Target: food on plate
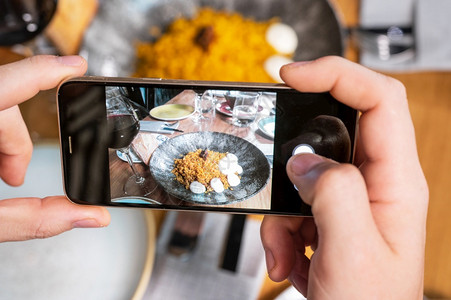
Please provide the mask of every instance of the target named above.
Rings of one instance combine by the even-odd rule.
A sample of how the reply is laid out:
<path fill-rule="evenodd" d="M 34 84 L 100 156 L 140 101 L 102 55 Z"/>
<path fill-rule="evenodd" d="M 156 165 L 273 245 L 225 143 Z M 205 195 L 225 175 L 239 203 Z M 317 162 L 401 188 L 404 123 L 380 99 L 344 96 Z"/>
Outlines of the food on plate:
<path fill-rule="evenodd" d="M 265 21 L 257 21 L 232 12 L 216 11 L 210 8 L 201 8 L 192 19 L 182 17 L 174 20 L 167 29 L 153 43 L 147 42 L 139 42 L 136 49 L 137 53 L 136 77 L 148 77 L 178 79 L 259 82 L 276 82 L 265 70 L 264 64 L 267 59 L 276 54 L 285 55 L 290 59 L 297 44 L 288 25 L 280 24 L 276 18 Z M 273 36 L 279 32 L 283 33 L 282 39 L 278 39 Z M 281 45 L 284 41 L 288 45 Z"/>
<path fill-rule="evenodd" d="M 240 167 L 238 163 L 238 159 L 235 154 L 229 153 L 227 155 L 218 162 L 219 170 L 225 175 L 227 175 L 235 173 L 241 174 L 243 170 L 242 171 L 241 165 Z"/>
<path fill-rule="evenodd" d="M 240 178 L 234 173 L 232 173 L 227 175 L 227 180 L 230 186 L 234 187 L 235 186 L 239 185 L 240 183 Z"/>
<path fill-rule="evenodd" d="M 238 165 L 238 158 L 233 153 L 222 153 L 206 149 L 198 149 L 188 153 L 184 156 L 174 160 L 174 167 L 172 172 L 175 176 L 177 181 L 184 185 L 184 187 L 194 193 L 198 194 L 212 192 L 221 193 L 225 190 L 240 184 L 240 175 L 243 171 L 242 167 Z M 222 171 L 220 166 L 222 164 Z"/>
<path fill-rule="evenodd" d="M 189 188 L 193 193 L 200 194 L 205 192 L 206 191 L 206 187 L 204 185 L 197 181 L 192 181 L 189 187 Z"/>
<path fill-rule="evenodd" d="M 215 177 L 217 178 L 213 178 L 210 182 L 210 185 L 216 193 L 222 193 L 224 190 L 224 185 L 221 180 L 222 179 Z"/>

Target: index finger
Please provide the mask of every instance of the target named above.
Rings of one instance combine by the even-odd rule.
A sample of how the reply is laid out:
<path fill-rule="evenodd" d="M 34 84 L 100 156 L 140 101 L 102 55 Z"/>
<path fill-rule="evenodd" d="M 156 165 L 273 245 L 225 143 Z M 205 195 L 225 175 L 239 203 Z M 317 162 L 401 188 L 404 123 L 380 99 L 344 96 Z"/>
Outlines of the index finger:
<path fill-rule="evenodd" d="M 0 66 L 0 93 L 1 97 L 0 106 L 0 111 L 30 99 L 40 91 L 50 89 L 56 87 L 60 82 L 66 78 L 80 76 L 86 72 L 87 64 L 83 58 L 78 56 L 62 56 L 62 57 L 47 55 L 40 55 L 27 58 L 20 61 Z"/>
<path fill-rule="evenodd" d="M 422 174 L 416 147 L 414 128 L 410 115 L 405 89 L 399 81 L 381 74 L 372 71 L 362 66 L 338 57 L 324 57 L 312 62 L 302 63 L 296 63 L 284 66 L 281 70 L 281 76 L 288 85 L 303 92 L 324 92 L 328 91 L 339 101 L 345 104 L 363 112 L 359 122 L 358 151 L 362 152 L 366 163 L 374 167 L 378 167 L 377 173 L 379 177 L 387 176 L 391 177 L 396 176 L 392 171 L 397 170 L 399 174 Z M 376 164 L 381 161 L 385 164 Z M 406 170 L 406 166 L 412 170 Z"/>
<path fill-rule="evenodd" d="M 364 113 L 360 119 L 361 141 L 365 155 L 372 160 L 391 158 L 398 153 L 412 157 L 416 157 L 415 140 L 413 127 L 410 117 L 405 90 L 402 84 L 394 79 L 372 71 L 359 65 L 338 57 L 325 57 L 312 62 L 302 63 L 296 63 L 284 66 L 281 70 L 281 76 L 288 85 L 303 92 L 324 92 L 329 91 L 337 100 Z"/>
<path fill-rule="evenodd" d="M 281 77 L 290 86 L 303 92 L 330 92 L 337 100 L 362 112 L 359 122 L 358 150 L 364 159 L 359 167 L 365 181 L 369 199 L 372 204 L 390 204 L 378 207 L 382 219 L 388 216 L 400 219 L 407 209 L 412 213 L 408 218 L 419 220 L 425 218 L 428 194 L 427 187 L 417 153 L 414 128 L 410 115 L 406 93 L 404 86 L 397 80 L 375 72 L 339 57 L 324 57 L 312 62 L 302 63 L 295 63 L 284 66 L 281 70 Z M 412 225 L 412 230 L 418 229 Z M 391 231 L 396 232 L 392 226 Z M 421 226 L 422 222 L 417 222 Z"/>

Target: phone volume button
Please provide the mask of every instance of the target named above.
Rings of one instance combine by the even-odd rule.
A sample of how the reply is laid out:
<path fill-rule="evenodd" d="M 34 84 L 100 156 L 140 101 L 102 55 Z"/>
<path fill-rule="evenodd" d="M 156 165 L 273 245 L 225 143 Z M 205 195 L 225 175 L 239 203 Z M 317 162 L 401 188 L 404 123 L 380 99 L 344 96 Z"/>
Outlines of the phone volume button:
<path fill-rule="evenodd" d="M 72 136 L 69 136 L 68 139 L 69 153 L 72 154 Z"/>

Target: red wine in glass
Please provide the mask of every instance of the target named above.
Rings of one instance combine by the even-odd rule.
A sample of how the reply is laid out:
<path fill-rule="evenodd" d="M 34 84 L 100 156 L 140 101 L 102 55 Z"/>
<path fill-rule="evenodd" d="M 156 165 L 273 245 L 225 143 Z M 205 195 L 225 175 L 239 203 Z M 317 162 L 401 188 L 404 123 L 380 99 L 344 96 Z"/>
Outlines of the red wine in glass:
<path fill-rule="evenodd" d="M 116 149 L 121 152 L 126 159 L 133 173 L 125 183 L 123 189 L 125 195 L 136 196 L 147 196 L 156 189 L 156 183 L 148 177 L 146 178 L 138 172 L 130 155 L 130 146 L 139 131 L 139 119 L 130 102 L 131 100 L 120 94 L 118 89 L 113 89 L 108 91 L 106 99 L 107 119 L 107 131 L 109 139 L 109 148 Z"/>
<path fill-rule="evenodd" d="M 107 119 L 107 127 L 108 133 L 110 137 L 109 148 L 116 149 L 120 150 L 129 146 L 139 131 L 139 123 L 133 115 L 127 114 L 120 114 L 116 115 L 109 115 Z"/>
<path fill-rule="evenodd" d="M 51 20 L 56 10 L 57 4 L 57 0 L 0 0 L 0 46 L 9 46 L 26 42 L 31 40 L 44 30 Z"/>

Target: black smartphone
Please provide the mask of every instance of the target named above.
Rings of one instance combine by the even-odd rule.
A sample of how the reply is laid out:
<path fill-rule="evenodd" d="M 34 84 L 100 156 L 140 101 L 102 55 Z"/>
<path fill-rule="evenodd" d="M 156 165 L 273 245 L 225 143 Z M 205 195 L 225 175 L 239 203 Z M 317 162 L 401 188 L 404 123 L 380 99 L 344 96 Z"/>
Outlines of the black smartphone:
<path fill-rule="evenodd" d="M 60 85 L 57 95 L 62 161 L 65 193 L 71 201 L 81 204 L 224 212 L 254 214 L 311 215 L 310 207 L 301 200 L 295 187 L 289 180 L 286 173 L 286 163 L 291 156 L 301 152 L 312 152 L 347 164 L 353 160 L 358 112 L 334 99 L 329 93 L 302 93 L 281 84 L 271 84 L 93 77 L 82 77 L 68 80 Z"/>

